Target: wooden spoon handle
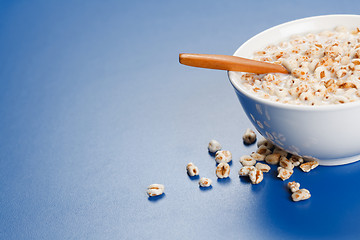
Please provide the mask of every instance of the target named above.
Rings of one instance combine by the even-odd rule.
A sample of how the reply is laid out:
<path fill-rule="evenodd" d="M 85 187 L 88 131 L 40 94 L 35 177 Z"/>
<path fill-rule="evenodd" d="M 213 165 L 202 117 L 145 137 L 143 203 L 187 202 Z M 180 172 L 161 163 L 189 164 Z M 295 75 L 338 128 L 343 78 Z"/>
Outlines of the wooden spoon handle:
<path fill-rule="evenodd" d="M 179 63 L 190 66 L 197 67 L 215 69 L 233 71 L 247 72 L 260 74 L 267 73 L 282 73 L 289 74 L 286 68 L 279 64 L 275 64 L 266 62 L 253 60 L 234 56 L 224 55 L 202 54 L 197 54 L 183 53 L 179 55 Z"/>

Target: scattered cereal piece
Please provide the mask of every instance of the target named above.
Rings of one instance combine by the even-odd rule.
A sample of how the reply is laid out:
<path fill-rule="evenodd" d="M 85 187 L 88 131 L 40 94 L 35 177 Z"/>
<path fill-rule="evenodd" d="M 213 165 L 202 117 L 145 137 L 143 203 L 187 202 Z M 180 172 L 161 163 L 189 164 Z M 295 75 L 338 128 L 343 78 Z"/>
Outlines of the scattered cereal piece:
<path fill-rule="evenodd" d="M 225 163 L 226 162 L 222 162 L 217 166 L 216 170 L 216 174 L 218 178 L 225 178 L 229 177 L 230 172 L 230 168 L 229 164 Z"/>
<path fill-rule="evenodd" d="M 287 157 L 288 154 L 289 153 L 277 147 L 275 147 L 275 150 L 274 148 L 273 153 L 279 153 L 281 157 L 282 156 Z"/>
<path fill-rule="evenodd" d="M 270 149 L 272 149 L 274 145 L 268 140 L 263 137 L 259 140 L 258 140 L 257 145 L 259 148 L 262 144 L 263 145 L 267 148 Z"/>
<path fill-rule="evenodd" d="M 265 157 L 265 160 L 268 164 L 275 165 L 279 163 L 280 157 L 281 156 L 280 153 L 272 153 L 274 154 L 270 154 Z"/>
<path fill-rule="evenodd" d="M 252 183 L 255 184 L 259 184 L 263 179 L 263 172 L 260 170 L 256 168 L 249 170 L 249 177 Z"/>
<path fill-rule="evenodd" d="M 247 155 L 245 155 L 241 157 L 239 161 L 240 161 L 240 163 L 244 166 L 254 166 L 256 164 L 256 160 L 254 160 L 251 156 Z"/>
<path fill-rule="evenodd" d="M 266 156 L 266 155 L 259 154 L 259 153 L 254 152 L 249 155 L 255 160 L 258 161 L 264 161 Z"/>
<path fill-rule="evenodd" d="M 269 165 L 261 163 L 257 163 L 255 166 L 255 167 L 263 172 L 269 172 L 271 168 L 270 167 Z"/>
<path fill-rule="evenodd" d="M 298 161 L 294 162 L 292 162 L 294 167 L 296 167 L 300 165 L 301 163 Z"/>
<path fill-rule="evenodd" d="M 306 189 L 301 189 L 295 192 L 291 195 L 293 201 L 297 202 L 298 201 L 309 199 L 311 196 L 310 192 Z"/>
<path fill-rule="evenodd" d="M 299 190 L 300 186 L 300 183 L 293 181 L 291 182 L 290 183 L 289 181 L 288 186 L 291 192 L 293 192 L 293 193 Z"/>
<path fill-rule="evenodd" d="M 219 142 L 215 140 L 211 140 L 208 145 L 208 148 L 209 152 L 214 153 L 222 149 L 222 147 Z"/>
<path fill-rule="evenodd" d="M 164 192 L 164 185 L 160 184 L 151 184 L 147 189 L 147 193 L 150 197 L 162 195 Z"/>
<path fill-rule="evenodd" d="M 200 177 L 199 184 L 201 187 L 210 187 L 212 183 L 212 180 L 208 178 L 202 177 L 201 179 Z"/>
<path fill-rule="evenodd" d="M 283 181 L 289 179 L 293 173 L 293 170 L 286 169 L 282 167 L 278 167 L 278 173 L 277 177 L 281 178 Z"/>
<path fill-rule="evenodd" d="M 303 163 L 304 161 L 302 157 L 294 155 L 292 155 L 289 159 L 292 163 L 294 167 L 296 167 Z"/>
<path fill-rule="evenodd" d="M 228 163 L 229 162 L 232 160 L 232 155 L 230 151 L 222 150 L 218 151 L 217 151 L 215 155 L 215 159 L 217 163 L 224 162 Z"/>
<path fill-rule="evenodd" d="M 271 154 L 273 152 L 264 145 L 262 145 L 257 149 L 256 153 L 261 154 L 266 156 L 267 155 Z"/>
<path fill-rule="evenodd" d="M 304 172 L 308 172 L 313 169 L 317 167 L 320 164 L 316 161 L 311 161 L 304 163 L 300 165 L 300 167 Z"/>
<path fill-rule="evenodd" d="M 192 177 L 192 176 L 196 176 L 199 175 L 199 171 L 197 166 L 195 166 L 191 161 L 188 165 L 187 163 L 186 171 L 187 170 L 188 175 Z"/>
<path fill-rule="evenodd" d="M 242 176 L 248 176 L 250 171 L 251 170 L 255 168 L 254 166 L 246 166 L 242 167 L 239 171 L 239 175 Z"/>
<path fill-rule="evenodd" d="M 253 130 L 249 129 L 248 128 L 243 136 L 243 139 L 244 143 L 248 145 L 253 144 L 256 140 L 256 134 Z"/>
<path fill-rule="evenodd" d="M 281 156 L 280 159 L 280 166 L 286 169 L 291 170 L 295 167 L 294 166 L 292 162 L 285 157 L 283 156 Z"/>

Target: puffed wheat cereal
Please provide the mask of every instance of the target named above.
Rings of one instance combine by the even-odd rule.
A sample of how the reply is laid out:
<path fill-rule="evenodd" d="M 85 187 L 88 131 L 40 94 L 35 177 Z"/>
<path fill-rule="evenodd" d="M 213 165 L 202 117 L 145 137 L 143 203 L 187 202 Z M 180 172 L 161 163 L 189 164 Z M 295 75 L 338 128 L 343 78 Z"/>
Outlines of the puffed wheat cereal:
<path fill-rule="evenodd" d="M 274 148 L 273 153 L 278 153 L 281 155 L 279 156 L 287 157 L 288 153 L 285 151 L 277 147 L 275 147 L 275 150 Z"/>
<path fill-rule="evenodd" d="M 252 158 L 252 157 L 248 155 L 245 155 L 241 157 L 239 161 L 240 161 L 240 163 L 244 166 L 254 166 L 256 164 L 256 160 Z"/>
<path fill-rule="evenodd" d="M 265 157 L 265 162 L 267 162 L 269 164 L 273 165 L 277 165 L 279 163 L 280 157 L 281 156 L 280 153 L 272 153 L 274 154 L 270 154 Z"/>
<path fill-rule="evenodd" d="M 244 143 L 248 145 L 253 144 L 256 140 L 256 134 L 253 130 L 249 129 L 248 128 L 243 136 L 243 139 Z"/>
<path fill-rule="evenodd" d="M 200 177 L 199 184 L 201 187 L 210 187 L 212 183 L 212 180 L 208 178 L 202 177 L 201 179 Z"/>
<path fill-rule="evenodd" d="M 164 192 L 164 185 L 160 184 L 151 184 L 147 189 L 147 193 L 150 197 L 162 195 Z"/>
<path fill-rule="evenodd" d="M 303 170 L 301 171 L 308 172 L 313 169 L 317 167 L 320 164 L 316 161 L 311 161 L 304 163 L 300 165 L 300 168 Z"/>
<path fill-rule="evenodd" d="M 228 163 L 229 162 L 232 160 L 232 155 L 230 151 L 222 150 L 221 151 L 217 151 L 215 155 L 215 159 L 217 163 L 224 162 Z"/>
<path fill-rule="evenodd" d="M 282 179 L 283 181 L 289 179 L 293 173 L 293 170 L 286 169 L 282 167 L 278 167 L 278 173 L 277 177 Z"/>
<path fill-rule="evenodd" d="M 239 171 L 239 175 L 242 176 L 248 176 L 250 171 L 256 167 L 253 166 L 246 166 L 242 167 Z"/>
<path fill-rule="evenodd" d="M 211 140 L 208 145 L 208 148 L 209 152 L 214 153 L 222 149 L 222 147 L 219 142 L 215 140 Z"/>
<path fill-rule="evenodd" d="M 291 182 L 289 182 L 288 185 L 289 188 L 292 193 L 293 193 L 299 190 L 300 186 L 300 183 L 293 181 Z"/>
<path fill-rule="evenodd" d="M 360 101 L 360 96 L 353 89 L 358 90 L 360 85 L 360 58 L 359 33 L 358 28 L 344 30 L 345 28 L 338 26 L 337 28 L 319 33 L 311 33 L 290 37 L 291 38 L 276 45 L 269 46 L 264 49 L 256 51 L 253 58 L 256 60 L 282 64 L 291 74 L 272 73 L 268 74 L 240 73 L 240 83 L 248 92 L 264 99 L 287 104 L 302 105 L 321 105 L 342 104 L 355 101 Z M 336 29 L 342 29 L 340 32 Z"/>
<path fill-rule="evenodd" d="M 263 172 L 269 172 L 271 168 L 270 167 L 269 165 L 261 163 L 257 163 L 255 166 L 255 167 Z"/>
<path fill-rule="evenodd" d="M 199 175 L 199 171 L 197 166 L 195 166 L 191 161 L 188 165 L 187 163 L 186 171 L 187 170 L 188 175 L 192 177 L 192 176 L 196 176 Z"/>
<path fill-rule="evenodd" d="M 280 163 L 279 165 L 284 168 L 290 170 L 292 170 L 294 167 L 293 163 L 285 157 L 283 156 L 281 156 L 280 159 Z"/>
<path fill-rule="evenodd" d="M 255 160 L 258 161 L 264 161 L 266 156 L 266 155 L 259 154 L 259 153 L 254 152 L 249 155 Z"/>
<path fill-rule="evenodd" d="M 289 159 L 292 163 L 294 166 L 295 167 L 296 167 L 303 163 L 304 162 L 303 158 L 295 155 L 292 155 Z"/>
<path fill-rule="evenodd" d="M 257 146 L 260 147 L 262 145 L 264 145 L 266 148 L 271 149 L 275 146 L 268 140 L 263 137 L 259 140 L 258 139 Z"/>
<path fill-rule="evenodd" d="M 297 202 L 298 201 L 309 199 L 311 196 L 310 192 L 308 191 L 310 190 L 305 189 L 301 189 L 297 191 L 292 194 L 291 196 L 293 200 L 293 201 Z"/>
<path fill-rule="evenodd" d="M 256 153 L 263 155 L 266 155 L 264 156 L 271 154 L 272 152 L 271 150 L 264 145 L 262 145 L 257 149 Z"/>
<path fill-rule="evenodd" d="M 230 172 L 230 168 L 229 164 L 225 163 L 226 162 L 222 162 L 217 166 L 216 170 L 216 174 L 218 178 L 225 178 L 229 177 Z"/>
<path fill-rule="evenodd" d="M 256 168 L 249 170 L 249 177 L 252 183 L 255 184 L 259 184 L 263 179 L 263 172 L 260 170 Z"/>
<path fill-rule="evenodd" d="M 292 60 L 289 56 L 288 65 L 293 64 L 293 74 L 298 76 L 298 79 L 294 79 L 288 87 L 290 88 L 290 95 L 296 96 L 304 101 L 316 101 L 315 97 L 322 94 L 328 94 L 332 91 L 337 91 L 336 89 L 352 89 L 343 96 L 334 96 L 331 101 L 350 101 L 344 97 L 355 92 L 360 96 L 360 82 L 356 83 L 339 80 L 327 79 L 323 81 L 324 85 L 317 84 L 314 88 L 317 92 L 312 95 L 309 91 L 309 79 L 306 79 L 310 72 L 319 71 L 314 73 L 319 75 L 320 78 L 326 78 L 326 74 L 336 74 L 342 79 L 347 76 L 343 74 L 345 68 L 337 68 L 331 64 L 335 61 L 350 62 L 354 67 L 359 66 L 358 73 L 354 78 L 360 78 L 360 37 L 359 44 L 358 55 L 359 61 L 342 56 L 340 60 L 341 49 L 335 46 L 326 48 L 319 45 L 314 49 L 307 51 L 307 56 L 299 56 Z M 304 164 L 304 158 L 299 156 L 295 155 L 298 150 L 295 146 L 293 152 L 290 153 L 275 145 L 269 140 L 263 137 L 257 141 L 257 150 L 249 155 L 245 155 L 241 156 L 239 161 L 244 166 L 238 171 L 239 176 L 248 176 L 252 184 L 258 184 L 263 181 L 264 175 L 272 169 L 269 165 L 279 165 L 277 168 L 277 177 L 284 181 L 290 178 L 294 172 L 293 168 L 299 166 L 304 172 L 308 172 L 319 165 L 315 158 L 305 158 L 306 162 Z M 230 167 L 228 162 L 232 161 L 232 153 L 226 150 L 222 150 L 220 143 L 215 140 L 211 140 L 208 146 L 209 152 L 215 153 L 215 160 L 218 164 L 216 168 L 216 176 L 220 179 L 229 177 L 230 173 Z M 294 181 L 286 183 L 292 194 L 291 197 L 294 202 L 309 199 L 311 195 L 308 189 L 300 189 L 300 183 Z M 160 184 L 151 184 L 147 190 L 148 196 L 157 196 L 163 194 L 164 190 L 164 186 Z M 248 128 L 243 136 L 243 140 L 245 144 L 253 144 L 256 140 L 256 133 Z M 266 132 L 267 136 L 280 145 L 285 139 L 284 135 L 275 133 L 269 134 Z M 199 170 L 191 161 L 186 168 L 189 176 L 195 176 L 199 175 Z M 210 187 L 213 181 L 209 178 L 201 177 L 199 183 L 199 187 Z M 298 44 L 291 50 L 294 52 L 299 52 L 303 51 L 297 38 L 294 38 L 292 44 Z M 278 80 L 278 74 L 265 74 L 265 80 L 274 82 Z M 257 81 L 266 86 L 267 82 L 264 80 L 256 79 L 250 74 L 244 74 L 250 78 L 246 81 Z M 311 59 L 311 56 L 321 55 L 321 50 L 324 55 L 320 60 L 315 59 Z M 277 56 L 281 57 L 287 54 L 280 51 Z M 272 86 L 268 85 L 268 91 L 271 91 Z M 316 38 L 309 33 L 309 38 Z M 263 110 L 259 108 L 258 110 L 261 115 Z M 329 56 L 337 56 L 335 60 Z M 308 57 L 311 62 L 305 62 Z M 268 164 L 262 163 L 256 161 L 264 161 Z M 328 71 L 321 74 L 321 70 Z M 281 97 L 288 97 L 286 94 Z M 266 56 L 266 51 L 263 52 Z"/>

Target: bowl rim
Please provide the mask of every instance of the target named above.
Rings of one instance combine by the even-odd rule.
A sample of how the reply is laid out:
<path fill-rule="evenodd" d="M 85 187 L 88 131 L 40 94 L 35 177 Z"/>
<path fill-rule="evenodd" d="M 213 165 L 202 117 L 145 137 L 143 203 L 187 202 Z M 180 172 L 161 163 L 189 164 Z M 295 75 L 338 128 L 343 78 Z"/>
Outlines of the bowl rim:
<path fill-rule="evenodd" d="M 251 99 L 262 104 L 278 108 L 295 110 L 302 111 L 328 111 L 343 110 L 351 108 L 355 108 L 360 106 L 360 100 L 353 102 L 342 104 L 318 105 L 313 106 L 305 105 L 299 105 L 283 103 L 261 98 L 246 91 L 240 87 L 241 84 L 236 82 L 232 79 L 231 75 L 233 71 L 227 71 L 228 77 L 233 87 L 242 94 Z M 299 22 L 307 21 L 322 18 L 336 18 L 351 17 L 360 19 L 360 15 L 352 14 L 332 14 L 328 15 L 322 15 L 302 18 L 286 22 L 272 27 L 260 32 L 252 37 L 246 41 L 234 52 L 233 57 L 239 51 L 247 44 L 265 33 L 273 31 L 274 29 L 281 28 L 285 26 L 295 24 Z"/>

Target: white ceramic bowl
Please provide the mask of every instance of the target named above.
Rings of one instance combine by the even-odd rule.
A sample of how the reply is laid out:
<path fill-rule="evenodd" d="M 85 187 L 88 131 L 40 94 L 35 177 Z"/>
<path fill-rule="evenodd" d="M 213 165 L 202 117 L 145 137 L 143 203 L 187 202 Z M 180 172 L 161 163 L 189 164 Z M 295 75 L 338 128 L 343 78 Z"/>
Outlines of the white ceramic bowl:
<path fill-rule="evenodd" d="M 291 105 L 275 102 L 260 98 L 247 92 L 245 88 L 240 84 L 240 73 L 230 71 L 228 74 L 231 82 L 246 114 L 258 131 L 265 137 L 280 147 L 291 153 L 311 158 L 317 159 L 321 165 L 338 165 L 350 163 L 360 160 L 360 102 L 347 103 L 342 105 L 308 106 Z M 360 26 L 360 15 L 326 15 L 301 19 L 285 23 L 271 28 L 258 34 L 243 44 L 234 54 L 236 56 L 251 58 L 254 52 L 262 49 L 270 44 L 274 44 L 288 39 L 291 35 L 298 34 L 315 33 L 325 30 L 331 30 L 338 26 L 345 26 L 351 28 Z"/>

